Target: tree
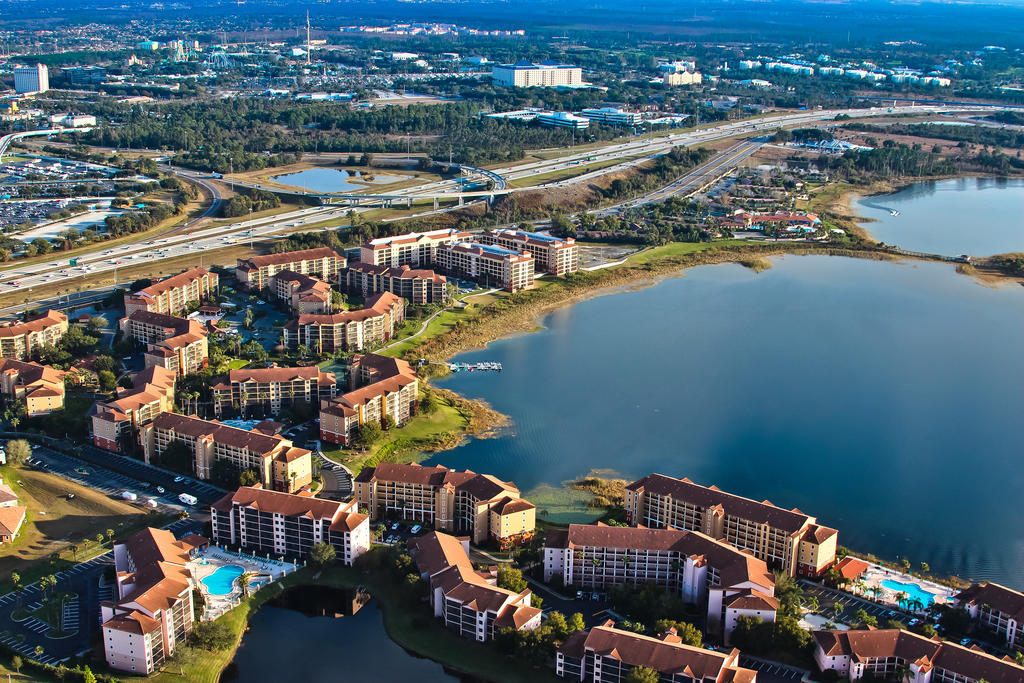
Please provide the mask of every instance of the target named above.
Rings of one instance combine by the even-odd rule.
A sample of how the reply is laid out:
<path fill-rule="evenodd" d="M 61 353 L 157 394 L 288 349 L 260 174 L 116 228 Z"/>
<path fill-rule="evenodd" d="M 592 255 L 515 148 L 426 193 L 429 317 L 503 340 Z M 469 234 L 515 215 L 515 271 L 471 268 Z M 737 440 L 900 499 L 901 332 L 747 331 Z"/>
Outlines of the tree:
<path fill-rule="evenodd" d="M 7 459 L 10 464 L 21 465 L 31 456 L 32 452 L 31 446 L 28 441 L 21 439 L 16 439 L 7 442 L 6 447 Z"/>
<path fill-rule="evenodd" d="M 313 545 L 310 552 L 310 560 L 317 566 L 322 568 L 333 564 L 336 558 L 336 552 L 334 547 L 330 544 L 321 542 Z"/>
<path fill-rule="evenodd" d="M 432 414 L 437 408 L 437 400 L 433 392 L 427 391 L 419 401 L 417 406 L 418 411 L 426 415 Z"/>
<path fill-rule="evenodd" d="M 54 575 L 46 575 L 39 580 L 39 587 L 44 596 L 57 585 L 57 581 Z"/>
<path fill-rule="evenodd" d="M 857 622 L 858 623 L 863 626 L 877 626 L 877 618 L 869 614 L 863 608 L 856 611 L 854 617 Z"/>
<path fill-rule="evenodd" d="M 569 633 L 569 628 L 565 616 L 560 612 L 554 611 L 549 614 L 546 624 L 551 630 L 552 634 L 556 640 L 563 640 Z"/>
<path fill-rule="evenodd" d="M 116 377 L 112 371 L 108 370 L 102 370 L 98 372 L 98 377 L 100 388 L 104 391 L 112 391 L 116 385 Z"/>
<path fill-rule="evenodd" d="M 518 593 L 528 588 L 527 583 L 523 577 L 521 570 L 505 566 L 498 568 L 497 579 L 497 583 L 498 587 Z"/>
<path fill-rule="evenodd" d="M 208 622 L 198 622 L 194 624 L 190 640 L 191 644 L 195 647 L 212 651 L 226 649 L 234 645 L 234 636 L 226 624 L 221 621 L 212 621 Z"/>
<path fill-rule="evenodd" d="M 703 642 L 703 635 L 699 629 L 689 623 L 676 621 L 669 619 L 658 619 L 653 626 L 654 635 L 659 636 L 674 628 L 677 635 L 681 638 L 683 643 L 689 645 L 696 647 L 700 647 Z"/>
<path fill-rule="evenodd" d="M 584 630 L 587 628 L 584 620 L 582 614 L 577 612 L 571 615 L 568 621 L 567 628 L 570 633 Z"/>
<path fill-rule="evenodd" d="M 20 589 L 21 579 L 20 573 L 15 572 L 10 573 L 10 579 L 12 583 L 16 588 Z"/>
<path fill-rule="evenodd" d="M 655 670 L 647 667 L 637 666 L 629 670 L 629 671 L 623 679 L 624 683 L 658 683 L 659 679 L 659 673 Z"/>
<path fill-rule="evenodd" d="M 243 598 L 249 598 L 249 585 L 255 575 L 252 572 L 246 571 L 239 576 L 239 583 L 242 593 Z"/>
<path fill-rule="evenodd" d="M 23 661 L 21 657 L 17 655 L 13 655 L 11 662 L 11 666 L 15 671 L 15 672 L 20 674 L 20 670 L 23 665 Z"/>
<path fill-rule="evenodd" d="M 41 657 L 44 654 L 45 650 L 42 645 L 36 645 L 34 649 L 34 653 L 37 658 Z"/>
<path fill-rule="evenodd" d="M 91 670 L 87 665 L 83 670 L 82 679 L 83 683 L 97 683 L 97 679 Z"/>
<path fill-rule="evenodd" d="M 112 543 L 115 531 L 109 528 L 104 531 L 104 535 L 108 543 Z"/>
<path fill-rule="evenodd" d="M 379 424 L 375 422 L 367 422 L 356 427 L 353 431 L 353 441 L 354 445 L 364 448 L 368 448 L 378 441 L 382 435 L 382 430 Z"/>
<path fill-rule="evenodd" d="M 240 486 L 253 486 L 259 483 L 259 478 L 257 473 L 252 470 L 243 470 L 238 477 Z"/>

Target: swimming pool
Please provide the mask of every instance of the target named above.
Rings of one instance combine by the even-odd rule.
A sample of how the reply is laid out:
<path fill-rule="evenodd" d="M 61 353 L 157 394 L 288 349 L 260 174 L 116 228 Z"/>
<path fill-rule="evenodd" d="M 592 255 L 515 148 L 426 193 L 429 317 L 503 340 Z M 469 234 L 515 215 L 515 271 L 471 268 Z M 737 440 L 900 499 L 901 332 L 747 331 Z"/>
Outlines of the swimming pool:
<path fill-rule="evenodd" d="M 210 595 L 219 596 L 230 594 L 234 589 L 234 581 L 246 570 L 240 565 L 226 565 L 219 568 L 209 576 L 201 580 L 206 587 Z"/>
<path fill-rule="evenodd" d="M 921 602 L 922 608 L 926 608 L 934 602 L 935 594 L 922 589 L 918 584 L 901 582 L 890 579 L 886 579 L 881 582 L 882 587 L 886 588 L 895 592 L 902 592 L 907 594 L 907 598 L 900 602 L 901 606 L 907 608 L 915 599 Z"/>

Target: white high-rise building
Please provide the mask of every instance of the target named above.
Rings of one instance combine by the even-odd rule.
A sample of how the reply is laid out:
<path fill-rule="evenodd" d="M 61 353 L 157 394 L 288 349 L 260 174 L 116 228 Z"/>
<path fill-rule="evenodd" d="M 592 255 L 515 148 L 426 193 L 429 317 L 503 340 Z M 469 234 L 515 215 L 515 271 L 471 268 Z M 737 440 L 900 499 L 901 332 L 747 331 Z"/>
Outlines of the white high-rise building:
<path fill-rule="evenodd" d="M 14 69 L 15 89 L 18 94 L 22 93 L 45 92 L 49 89 L 48 70 L 47 66 L 43 64 L 37 64 L 33 66 L 23 67 L 17 67 Z"/>

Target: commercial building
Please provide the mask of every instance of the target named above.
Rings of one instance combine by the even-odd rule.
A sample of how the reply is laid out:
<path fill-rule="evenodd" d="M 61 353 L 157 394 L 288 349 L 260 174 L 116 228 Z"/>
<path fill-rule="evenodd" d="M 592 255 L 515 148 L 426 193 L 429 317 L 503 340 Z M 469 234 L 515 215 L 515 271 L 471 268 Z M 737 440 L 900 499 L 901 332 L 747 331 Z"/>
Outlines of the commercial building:
<path fill-rule="evenodd" d="M 48 310 L 44 313 L 21 323 L 0 323 L 0 357 L 25 360 L 33 356 L 43 346 L 57 344 L 68 330 L 68 319 L 66 315 L 56 310 Z"/>
<path fill-rule="evenodd" d="M 32 93 L 42 93 L 49 90 L 49 74 L 47 66 L 41 63 L 33 66 L 16 66 L 14 69 L 14 78 L 15 90 L 17 94 Z"/>
<path fill-rule="evenodd" d="M 364 468 L 354 480 L 354 497 L 368 510 L 372 520 L 393 518 L 425 523 L 443 531 L 468 535 L 475 545 L 490 540 L 508 546 L 528 540 L 533 536 L 535 524 L 535 506 L 521 498 L 519 490 L 513 483 L 502 481 L 491 475 L 478 474 L 468 470 L 460 472 L 440 466 L 426 467 L 416 464 L 381 463 L 375 467 Z"/>
<path fill-rule="evenodd" d="M 500 287 L 511 292 L 534 288 L 534 259 L 530 253 L 522 253 L 501 247 L 473 242 L 459 242 L 439 247 L 437 255 L 437 264 L 439 269 L 452 275 L 474 280 L 485 286 Z"/>
<path fill-rule="evenodd" d="M 575 115 L 571 113 L 562 111 L 556 112 L 547 111 L 537 112 L 536 121 L 542 125 L 553 127 L 571 128 L 577 130 L 584 130 L 588 128 L 590 123 L 590 119 L 585 117 Z"/>
<path fill-rule="evenodd" d="M 370 527 L 368 517 L 358 512 L 355 501 L 345 503 L 315 498 L 306 492 L 300 495 L 268 490 L 260 486 L 242 487 L 211 505 L 212 538 L 217 545 L 238 547 L 241 551 L 252 551 L 293 558 L 307 558 L 315 544 L 325 543 L 335 547 L 336 559 L 349 566 L 370 548 Z"/>
<path fill-rule="evenodd" d="M 725 683 L 756 683 L 756 672 L 739 666 L 740 651 L 734 649 L 727 653 L 684 644 L 676 632 L 671 630 L 657 638 L 614 628 L 614 622 L 610 621 L 585 631 L 578 631 L 569 636 L 556 651 L 555 670 L 559 677 L 587 683 L 621 683 L 633 668 L 642 667 L 658 672 L 661 680 L 682 683 L 704 682 Z"/>
<path fill-rule="evenodd" d="M 98 447 L 115 452 L 120 452 L 130 445 L 129 439 L 133 438 L 140 427 L 152 421 L 159 415 L 173 410 L 176 372 L 154 365 L 136 374 L 133 380 L 133 389 L 118 387 L 115 400 L 94 403 L 91 419 L 93 444 Z"/>
<path fill-rule="evenodd" d="M 145 311 L 175 315 L 185 311 L 190 304 L 197 303 L 209 298 L 216 293 L 219 285 L 219 276 L 202 268 L 194 268 L 167 278 L 133 293 L 124 294 L 125 314 L 130 315 L 136 311 Z"/>
<path fill-rule="evenodd" d="M 1024 651 L 1024 594 L 998 584 L 987 582 L 973 585 L 955 596 L 956 603 L 967 611 L 973 620 L 984 629 L 998 635 L 1009 648 Z"/>
<path fill-rule="evenodd" d="M 392 339 L 405 318 L 406 300 L 389 292 L 384 292 L 367 298 L 365 308 L 332 314 L 304 314 L 286 324 L 283 330 L 283 342 L 287 348 L 296 348 L 303 345 L 320 353 L 333 353 L 337 351 L 360 351 L 383 343 Z"/>
<path fill-rule="evenodd" d="M 596 122 L 606 125 L 629 126 L 636 126 L 642 123 L 642 115 L 638 112 L 632 112 L 613 107 L 605 107 L 601 108 L 590 108 L 584 109 L 580 112 L 581 116 Z"/>
<path fill-rule="evenodd" d="M 191 416 L 167 412 L 160 414 L 151 422 L 141 427 L 140 435 L 145 461 L 155 464 L 171 444 L 177 441 L 183 443 L 193 456 L 195 477 L 202 480 L 210 479 L 214 464 L 223 460 L 238 471 L 253 471 L 266 488 L 293 493 L 309 485 L 312 480 L 311 451 L 293 446 L 292 442 L 279 436 L 241 429 Z"/>
<path fill-rule="evenodd" d="M 818 631 L 814 633 L 815 650 L 814 657 L 821 671 L 831 671 L 852 681 L 893 679 L 900 675 L 905 683 L 1014 683 L 1024 680 L 1024 668 L 1007 659 L 1000 659 L 988 654 L 979 648 L 967 648 L 951 642 L 928 638 L 908 631 L 893 629 L 884 630 Z"/>
<path fill-rule="evenodd" d="M 294 314 L 329 314 L 332 309 L 332 288 L 328 282 L 312 276 L 285 270 L 277 273 L 270 278 L 268 285 L 271 292 L 278 299 L 287 303 Z"/>
<path fill-rule="evenodd" d="M 305 367 L 279 367 L 230 370 L 228 376 L 219 378 L 212 384 L 212 395 L 215 412 L 219 416 L 225 412 L 235 410 L 248 415 L 248 408 L 263 407 L 264 412 L 277 413 L 282 407 L 291 406 L 297 401 L 303 401 L 314 407 L 319 406 L 322 400 L 329 400 L 336 395 L 336 379 L 334 374 L 321 371 L 317 365 Z"/>
<path fill-rule="evenodd" d="M 474 569 L 468 555 L 468 542 L 440 532 L 434 531 L 427 535 L 412 539 L 409 543 L 409 550 L 423 579 L 428 582 L 430 601 L 434 616 L 443 620 L 445 627 L 465 638 L 481 642 L 492 640 L 501 629 L 533 630 L 541 626 L 541 610 L 531 606 L 531 592 L 528 588 L 519 594 L 496 586 L 496 572 L 479 572 Z"/>
<path fill-rule="evenodd" d="M 146 367 L 158 366 L 171 370 L 180 376 L 194 373 L 205 367 L 208 361 L 208 345 L 206 329 L 196 321 L 165 314 L 141 310 L 137 310 L 119 321 L 119 327 L 125 335 L 147 345 L 144 357 Z"/>
<path fill-rule="evenodd" d="M 332 281 L 340 269 L 346 266 L 346 258 L 339 255 L 332 249 L 324 247 L 310 249 L 257 256 L 246 259 L 238 259 L 235 271 L 240 286 L 249 290 L 261 290 L 268 286 L 269 279 L 279 272 L 286 270 L 305 275 L 315 275 L 326 281 Z"/>
<path fill-rule="evenodd" d="M 546 231 L 531 232 L 517 229 L 497 229 L 486 231 L 479 235 L 479 242 L 483 244 L 494 245 L 522 253 L 527 252 L 535 259 L 535 270 L 561 276 L 580 269 L 579 248 L 573 238 L 556 238 Z"/>
<path fill-rule="evenodd" d="M 727 544 L 696 532 L 675 530 L 571 524 L 568 529 L 549 530 L 545 539 L 543 566 L 545 582 L 558 574 L 565 585 L 594 589 L 606 589 L 621 585 L 652 583 L 707 611 L 707 631 L 721 635 L 727 644 L 740 616 L 751 616 L 770 623 L 775 620 L 778 604 L 774 596 L 774 577 L 764 562 Z"/>
<path fill-rule="evenodd" d="M 49 366 L 33 362 L 26 362 L 8 358 L 0 358 L 0 393 L 9 401 L 19 402 L 25 406 L 26 414 L 30 417 L 45 415 L 64 407 L 65 389 L 64 380 L 65 372 L 57 370 Z"/>
<path fill-rule="evenodd" d="M 452 229 L 444 229 L 418 233 L 411 233 L 374 239 L 360 246 L 360 263 L 393 267 L 408 265 L 413 267 L 433 265 L 436 261 L 438 250 L 440 246 L 473 239 L 473 234 Z"/>
<path fill-rule="evenodd" d="M 582 77 L 582 69 L 576 66 L 547 62 L 538 64 L 527 61 L 521 61 L 514 64 L 496 65 L 492 67 L 491 79 L 494 84 L 507 87 L 578 87 L 586 85 Z"/>
<path fill-rule="evenodd" d="M 158 670 L 186 640 L 193 627 L 193 577 L 188 565 L 195 549 L 209 544 L 203 537 L 189 536 L 177 541 L 170 531 L 148 528 L 135 533 L 122 543 L 115 545 L 113 551 L 116 574 L 116 600 L 101 602 L 102 636 L 107 663 L 111 668 L 146 675 Z"/>
<path fill-rule="evenodd" d="M 339 276 L 340 284 L 346 291 L 365 297 L 382 292 L 388 292 L 404 298 L 414 304 L 447 303 L 450 298 L 448 282 L 444 276 L 427 269 L 413 269 L 408 265 L 394 267 L 357 262 L 350 264 Z"/>
<path fill-rule="evenodd" d="M 320 402 L 320 438 L 324 441 L 345 446 L 350 444 L 356 427 L 368 423 L 377 423 L 383 428 L 387 427 L 389 418 L 397 426 L 401 426 L 415 414 L 418 398 L 418 381 L 412 368 L 406 361 L 374 354 L 349 357 L 348 361 L 349 391 L 340 396 Z"/>
<path fill-rule="evenodd" d="M 819 576 L 835 563 L 838 533 L 835 529 L 817 525 L 816 519 L 795 509 L 787 510 L 766 501 L 759 502 L 722 491 L 716 487 L 701 486 L 686 478 L 678 479 L 659 474 L 653 474 L 627 485 L 625 507 L 627 519 L 633 525 L 660 529 L 669 528 L 698 531 L 712 538 L 722 540 L 742 550 L 748 550 L 771 567 L 794 575 Z"/>
<path fill-rule="evenodd" d="M 82 67 L 66 67 L 62 68 L 62 73 L 68 84 L 74 87 L 103 84 L 106 80 L 107 76 L 107 72 L 105 68 L 96 66 L 86 66 Z"/>

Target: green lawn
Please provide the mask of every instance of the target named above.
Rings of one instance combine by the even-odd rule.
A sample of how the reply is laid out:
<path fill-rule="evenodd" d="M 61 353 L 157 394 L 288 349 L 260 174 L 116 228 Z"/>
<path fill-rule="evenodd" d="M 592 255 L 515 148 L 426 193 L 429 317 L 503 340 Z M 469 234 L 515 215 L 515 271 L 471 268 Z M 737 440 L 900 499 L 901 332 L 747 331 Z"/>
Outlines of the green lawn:
<path fill-rule="evenodd" d="M 239 369 L 243 368 L 248 365 L 250 361 L 243 359 L 233 359 L 228 362 L 228 370 Z"/>
<path fill-rule="evenodd" d="M 725 246 L 740 246 L 750 243 L 746 240 L 726 239 L 709 243 L 705 242 L 692 243 L 688 242 L 673 242 L 668 244 L 643 250 L 628 257 L 625 265 L 631 266 L 642 265 L 664 258 L 684 255 Z"/>

